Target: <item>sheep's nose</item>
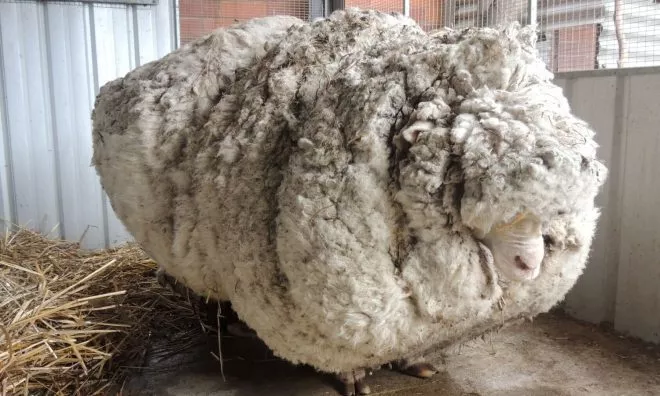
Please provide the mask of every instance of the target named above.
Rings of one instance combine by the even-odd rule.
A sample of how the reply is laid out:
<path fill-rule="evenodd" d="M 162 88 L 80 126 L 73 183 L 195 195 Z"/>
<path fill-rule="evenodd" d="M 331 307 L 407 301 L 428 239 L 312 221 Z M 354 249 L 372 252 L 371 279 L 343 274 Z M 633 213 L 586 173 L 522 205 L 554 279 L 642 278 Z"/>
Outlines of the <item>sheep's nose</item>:
<path fill-rule="evenodd" d="M 515 256 L 515 262 L 517 267 L 522 270 L 527 271 L 531 270 L 532 269 L 519 255 Z"/>

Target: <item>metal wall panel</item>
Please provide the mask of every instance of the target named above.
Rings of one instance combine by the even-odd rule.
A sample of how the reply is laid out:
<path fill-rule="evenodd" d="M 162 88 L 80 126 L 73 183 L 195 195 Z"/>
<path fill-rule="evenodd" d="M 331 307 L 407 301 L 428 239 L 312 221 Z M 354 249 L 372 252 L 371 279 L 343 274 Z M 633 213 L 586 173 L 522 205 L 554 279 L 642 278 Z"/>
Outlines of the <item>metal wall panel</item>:
<path fill-rule="evenodd" d="M 660 143 L 660 135 L 658 131 L 660 120 L 657 98 L 660 91 L 660 74 L 653 75 L 635 75 L 628 77 L 623 90 L 625 110 L 624 124 L 625 138 L 623 145 L 625 149 L 625 165 L 621 172 L 621 232 L 615 326 L 620 330 L 632 333 L 644 339 L 660 343 L 660 209 Z"/>
<path fill-rule="evenodd" d="M 607 164 L 610 174 L 607 182 L 598 198 L 602 213 L 587 269 L 567 298 L 565 306 L 571 314 L 579 318 L 593 322 L 613 322 L 616 329 L 651 342 L 660 342 L 660 226 L 660 144 L 660 136 L 657 132 L 660 121 L 660 114 L 657 110 L 657 94 L 660 90 L 660 68 L 640 68 L 568 73 L 557 76 L 556 81 L 563 88 L 576 114 L 591 124 L 597 132 L 596 140 L 600 145 L 599 155 Z"/>
<path fill-rule="evenodd" d="M 568 298 L 567 310 L 574 315 L 591 322 L 614 322 L 614 303 L 616 296 L 616 280 L 618 264 L 618 231 L 616 205 L 618 190 L 617 176 L 620 166 L 621 156 L 614 152 L 615 131 L 617 130 L 614 119 L 617 106 L 617 76 L 602 76 L 565 80 L 561 85 L 575 113 L 586 120 L 597 132 L 597 140 L 600 146 L 599 156 L 605 163 L 610 173 L 606 184 L 596 200 L 596 204 L 604 209 L 599 220 L 596 236 L 594 240 L 589 265 Z M 600 98 L 596 102 L 593 98 Z"/>
<path fill-rule="evenodd" d="M 174 0 L 164 0 L 152 6 L 41 2 L 0 2 L 0 170 L 0 216 L 6 223 L 29 227 L 53 236 L 74 240 L 83 239 L 84 246 L 94 248 L 114 245 L 130 239 L 122 224 L 116 218 L 100 186 L 96 173 L 90 165 L 92 146 L 90 117 L 95 96 L 100 86 L 140 65 L 165 55 L 176 47 L 175 34 L 176 29 Z"/>

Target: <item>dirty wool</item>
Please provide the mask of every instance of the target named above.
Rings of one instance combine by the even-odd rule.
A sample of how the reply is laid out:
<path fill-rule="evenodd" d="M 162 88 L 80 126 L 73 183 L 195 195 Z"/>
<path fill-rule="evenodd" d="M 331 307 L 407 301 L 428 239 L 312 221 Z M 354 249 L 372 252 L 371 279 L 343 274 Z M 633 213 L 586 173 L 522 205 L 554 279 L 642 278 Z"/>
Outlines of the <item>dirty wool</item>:
<path fill-rule="evenodd" d="M 93 112 L 94 163 L 114 210 L 138 242 L 168 274 L 201 295 L 230 302 L 242 320 L 281 358 L 335 374 L 414 357 L 520 319 L 545 312 L 562 300 L 584 270 L 599 214 L 593 201 L 608 172 L 597 156 L 593 129 L 575 115 L 535 49 L 535 29 L 517 26 L 426 32 L 409 18 L 372 11 L 346 10 L 310 23 L 284 16 L 260 18 L 218 30 L 103 86 Z M 486 237 L 516 224 L 521 217 L 537 219 L 543 257 L 537 277 L 527 281 L 506 277 L 507 267 L 495 258 Z"/>

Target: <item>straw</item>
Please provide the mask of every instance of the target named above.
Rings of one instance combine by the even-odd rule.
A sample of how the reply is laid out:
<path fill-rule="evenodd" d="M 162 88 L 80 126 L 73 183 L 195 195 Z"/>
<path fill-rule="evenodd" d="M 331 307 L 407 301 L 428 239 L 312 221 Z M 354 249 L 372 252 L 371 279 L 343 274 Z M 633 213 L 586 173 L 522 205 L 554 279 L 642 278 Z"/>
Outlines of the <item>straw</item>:
<path fill-rule="evenodd" d="M 137 245 L 130 244 L 114 249 L 93 251 L 83 250 L 75 243 L 52 240 L 25 229 L 20 229 L 0 240 L 0 395 L 29 394 L 70 395 L 89 395 L 106 394 L 111 387 L 121 385 L 129 371 L 141 367 L 148 348 L 148 340 L 157 333 L 171 337 L 197 329 L 199 323 L 189 301 L 158 284 L 155 274 L 157 266 Z"/>

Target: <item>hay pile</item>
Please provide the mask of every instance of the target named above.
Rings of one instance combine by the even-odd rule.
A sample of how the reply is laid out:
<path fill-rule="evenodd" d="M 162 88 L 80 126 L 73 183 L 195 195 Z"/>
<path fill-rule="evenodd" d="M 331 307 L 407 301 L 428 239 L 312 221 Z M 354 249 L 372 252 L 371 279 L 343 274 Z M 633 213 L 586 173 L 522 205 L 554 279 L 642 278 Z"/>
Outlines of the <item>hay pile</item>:
<path fill-rule="evenodd" d="M 5 236 L 0 243 L 0 395 L 24 394 L 91 395 L 108 393 L 111 388 L 121 384 L 129 367 L 134 370 L 144 364 L 146 354 L 154 354 L 149 349 L 149 338 L 157 335 L 189 340 L 191 332 L 199 331 L 199 322 L 191 304 L 186 299 L 159 285 L 155 276 L 156 266 L 138 246 L 130 245 L 110 250 L 94 251 L 81 250 L 77 243 L 50 240 L 25 229 Z"/>

